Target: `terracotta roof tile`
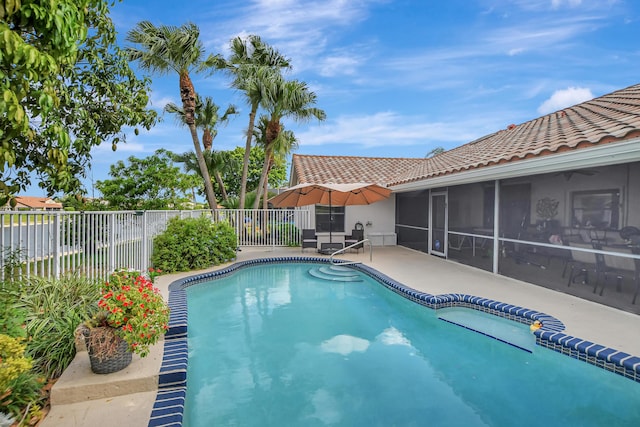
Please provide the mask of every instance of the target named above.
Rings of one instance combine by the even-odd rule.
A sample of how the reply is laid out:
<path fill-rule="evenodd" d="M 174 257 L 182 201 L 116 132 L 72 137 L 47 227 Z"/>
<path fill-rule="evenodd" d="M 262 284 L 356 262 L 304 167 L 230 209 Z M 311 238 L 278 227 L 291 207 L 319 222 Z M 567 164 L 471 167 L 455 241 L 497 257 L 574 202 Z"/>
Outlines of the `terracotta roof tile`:
<path fill-rule="evenodd" d="M 63 205 L 47 197 L 27 196 L 16 196 L 15 198 L 19 206 L 37 209 L 62 209 Z"/>
<path fill-rule="evenodd" d="M 398 175 L 398 171 L 412 168 L 422 163 L 423 159 L 413 158 L 387 158 L 344 156 L 319 156 L 294 154 L 292 159 L 293 169 L 298 174 L 296 183 L 342 183 L 365 182 L 385 185 Z"/>
<path fill-rule="evenodd" d="M 504 129 L 428 159 L 424 159 L 423 164 L 396 176 L 389 184 L 399 184 L 462 171 L 482 167 L 534 157 L 571 149 L 580 149 L 599 144 L 610 143 L 640 136 L 640 85 L 635 85 L 607 95 L 555 112 L 516 126 L 511 125 Z"/>
<path fill-rule="evenodd" d="M 571 150 L 583 149 L 600 144 L 613 143 L 640 136 L 640 83 L 612 93 L 538 118 L 518 125 L 509 125 L 504 129 L 430 158 L 376 158 L 366 157 L 293 155 L 293 170 L 297 175 L 297 183 L 330 183 L 369 182 L 389 186 L 505 163 Z"/>

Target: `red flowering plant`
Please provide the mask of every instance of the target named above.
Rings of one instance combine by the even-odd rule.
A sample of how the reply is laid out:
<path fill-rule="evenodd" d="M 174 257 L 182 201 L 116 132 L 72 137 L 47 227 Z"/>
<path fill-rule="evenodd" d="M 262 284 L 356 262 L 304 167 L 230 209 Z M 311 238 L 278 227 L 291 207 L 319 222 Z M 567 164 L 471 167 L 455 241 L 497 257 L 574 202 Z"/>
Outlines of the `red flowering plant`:
<path fill-rule="evenodd" d="M 153 284 L 152 280 L 135 271 L 119 270 L 110 275 L 109 280 L 104 284 L 102 294 L 98 306 L 101 312 L 94 319 L 94 326 L 109 326 L 115 329 L 115 334 L 126 341 L 130 350 L 144 357 L 149 353 L 149 347 L 154 344 L 164 335 L 168 328 L 169 316 L 169 309 L 158 289 Z"/>

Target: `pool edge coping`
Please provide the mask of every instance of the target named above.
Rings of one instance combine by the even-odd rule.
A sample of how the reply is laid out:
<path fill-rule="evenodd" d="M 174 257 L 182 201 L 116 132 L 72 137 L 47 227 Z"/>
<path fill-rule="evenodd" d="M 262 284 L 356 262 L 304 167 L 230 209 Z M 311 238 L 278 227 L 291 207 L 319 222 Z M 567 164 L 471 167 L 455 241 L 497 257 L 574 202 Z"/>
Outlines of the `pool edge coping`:
<path fill-rule="evenodd" d="M 349 263 L 349 266 L 378 280 L 386 287 L 396 293 L 416 303 L 435 310 L 451 307 L 463 307 L 481 311 L 524 324 L 529 324 L 538 319 L 542 324 L 541 328 L 533 332 L 536 338 L 536 344 L 617 374 L 636 382 L 640 382 L 640 358 L 618 350 L 565 334 L 565 326 L 559 319 L 542 312 L 490 299 L 466 294 L 454 293 L 433 295 L 410 288 L 371 267 L 358 263 Z M 153 427 L 182 426 L 186 393 L 187 366 L 188 360 L 187 335 L 187 307 L 186 288 L 193 285 L 231 274 L 240 269 L 259 264 L 288 263 L 307 263 L 330 264 L 330 259 L 318 257 L 292 256 L 260 258 L 238 262 L 224 268 L 179 279 L 169 285 L 169 306 L 171 310 L 169 328 L 165 337 L 164 352 L 158 380 L 158 390 L 148 426 Z M 334 264 L 346 264 L 343 260 Z"/>

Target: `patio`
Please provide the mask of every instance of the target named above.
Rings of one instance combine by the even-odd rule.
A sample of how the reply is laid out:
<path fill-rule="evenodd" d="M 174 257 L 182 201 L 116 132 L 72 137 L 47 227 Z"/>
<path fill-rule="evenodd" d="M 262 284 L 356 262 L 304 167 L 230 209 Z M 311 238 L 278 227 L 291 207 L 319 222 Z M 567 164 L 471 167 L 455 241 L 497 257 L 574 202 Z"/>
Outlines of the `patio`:
<path fill-rule="evenodd" d="M 338 258 L 359 261 L 412 288 L 433 294 L 462 293 L 480 296 L 532 309 L 554 316 L 566 325 L 565 333 L 634 355 L 640 355 L 640 342 L 637 338 L 637 332 L 640 328 L 640 316 L 568 294 L 473 268 L 457 262 L 445 260 L 403 247 L 374 247 L 373 261 L 369 261 L 368 247 L 364 252 L 347 254 Z M 67 401 L 63 404 L 55 405 L 42 423 L 41 427 L 120 426 L 146 426 L 155 400 L 155 387 L 162 345 L 158 345 L 155 352 L 144 361 L 135 361 L 124 373 L 105 376 L 92 374 L 87 365 L 86 354 L 80 353 L 55 386 L 52 394 L 61 393 Z M 300 248 L 244 248 L 238 255 L 237 261 L 268 257 L 291 256 L 301 256 Z M 75 393 L 75 404 L 67 396 L 75 390 L 80 390 L 88 385 L 92 388 L 98 387 L 112 394 L 89 400 L 85 394 Z M 182 277 L 202 272 L 160 276 L 158 284 L 166 295 L 170 283 Z M 570 287 L 579 289 L 581 285 L 576 284 Z M 615 292 L 615 288 L 610 288 L 609 293 Z M 309 253 L 304 256 L 317 256 Z"/>

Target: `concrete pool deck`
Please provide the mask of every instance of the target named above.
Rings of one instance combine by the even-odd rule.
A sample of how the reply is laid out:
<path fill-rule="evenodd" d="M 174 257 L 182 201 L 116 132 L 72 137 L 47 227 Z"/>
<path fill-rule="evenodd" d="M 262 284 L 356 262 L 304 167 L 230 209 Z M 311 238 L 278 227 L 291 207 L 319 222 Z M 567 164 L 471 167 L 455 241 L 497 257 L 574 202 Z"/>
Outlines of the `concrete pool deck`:
<path fill-rule="evenodd" d="M 401 247 L 374 247 L 373 260 L 369 261 L 368 248 L 364 252 L 341 255 L 336 259 L 359 261 L 416 290 L 435 295 L 451 293 L 461 293 L 483 297 L 539 311 L 555 317 L 566 325 L 564 333 L 640 357 L 640 341 L 637 334 L 640 329 L 640 316 L 546 288 L 486 272 L 465 265 Z M 52 410 L 39 426 L 44 427 L 124 426 L 137 427 L 147 426 L 156 396 L 157 380 L 164 346 L 160 342 L 146 359 L 135 359 L 129 367 L 120 372 L 107 375 L 98 375 L 91 373 L 86 352 L 80 352 L 52 389 Z M 235 262 L 253 259 L 287 256 L 321 256 L 308 250 L 301 254 L 300 248 L 243 248 Z M 167 298 L 169 285 L 180 278 L 227 267 L 230 263 L 207 270 L 160 276 L 156 284 Z"/>

